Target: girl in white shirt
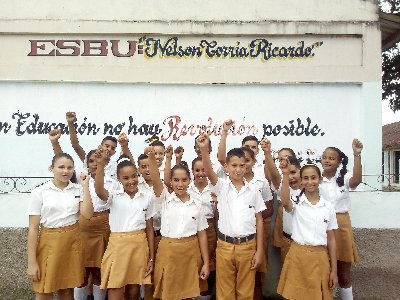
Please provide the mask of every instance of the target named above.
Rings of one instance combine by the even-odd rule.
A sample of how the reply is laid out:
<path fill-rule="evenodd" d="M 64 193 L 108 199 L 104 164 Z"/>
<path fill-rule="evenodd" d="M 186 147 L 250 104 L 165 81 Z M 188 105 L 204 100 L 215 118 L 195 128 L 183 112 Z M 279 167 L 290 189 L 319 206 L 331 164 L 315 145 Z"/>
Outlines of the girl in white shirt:
<path fill-rule="evenodd" d="M 354 189 L 361 183 L 362 179 L 361 153 L 364 145 L 358 140 L 354 139 L 352 143 L 354 158 L 353 174 L 347 172 L 348 157 L 342 151 L 335 147 L 329 147 L 324 150 L 321 161 L 323 172 L 323 180 L 321 186 L 321 195 L 334 206 L 338 222 L 339 229 L 335 231 L 335 235 L 337 244 L 337 264 L 339 283 L 339 292 L 341 299 L 347 300 L 353 298 L 350 273 L 352 263 L 359 261 L 359 255 L 354 241 L 349 213 L 351 206 L 350 201 L 349 190 Z M 338 173 L 340 164 L 342 167 Z"/>
<path fill-rule="evenodd" d="M 32 191 L 29 202 L 27 213 L 29 217 L 28 246 L 28 267 L 27 274 L 32 283 L 33 289 L 36 294 L 36 299 L 52 299 L 52 292 L 58 292 L 60 299 L 73 299 L 73 288 L 82 285 L 84 277 L 83 255 L 78 223 L 79 213 L 89 220 L 94 212 L 89 190 L 89 176 L 81 175 L 82 188 L 76 184 L 69 182 L 74 172 L 74 163 L 72 157 L 64 152 L 54 156 L 50 168 L 54 175 L 52 180 Z"/>
<path fill-rule="evenodd" d="M 103 256 L 107 247 L 110 234 L 109 217 L 109 208 L 108 204 L 101 200 L 97 195 L 95 191 L 95 176 L 97 169 L 97 163 L 95 155 L 96 150 L 92 150 L 88 152 L 85 160 L 90 175 L 89 182 L 89 188 L 93 204 L 94 213 L 92 218 L 89 220 L 80 217 L 79 223 L 80 227 L 82 240 L 84 248 L 84 263 L 86 271 L 84 287 L 76 288 L 75 287 L 74 294 L 76 300 L 86 299 L 88 292 L 88 279 L 91 275 L 93 284 L 93 292 L 94 300 L 104 300 L 106 297 L 106 292 L 100 289 L 101 277 L 100 269 Z M 104 180 L 104 187 L 108 190 L 118 189 L 122 187 L 120 185 L 116 180 L 106 176 Z"/>
<path fill-rule="evenodd" d="M 294 197 L 290 195 L 289 179 L 290 165 L 288 160 L 285 162 L 281 162 L 281 168 L 283 175 L 281 191 L 281 201 L 286 211 L 291 213 L 293 217 L 292 222 L 292 237 L 293 241 L 291 245 L 283 266 L 277 290 L 277 292 L 287 299 L 333 299 L 332 290 L 337 284 L 336 255 L 336 246 L 334 232 L 337 227 L 336 215 L 332 206 L 319 195 L 319 186 L 322 180 L 322 176 L 318 167 L 314 165 L 306 165 L 300 169 L 300 173 L 303 190 L 298 196 Z"/>
<path fill-rule="evenodd" d="M 141 284 L 151 284 L 151 278 L 150 274 L 153 270 L 154 252 L 154 235 L 152 218 L 154 214 L 152 200 L 153 202 L 153 194 L 144 191 L 138 188 L 138 172 L 135 166 L 128 158 L 124 158 L 119 161 L 117 167 L 117 177 L 123 188 L 119 190 L 112 190 L 108 191 L 104 186 L 104 166 L 106 162 L 107 155 L 103 149 L 99 148 L 96 152 L 97 164 L 97 170 L 95 178 L 95 190 L 100 199 L 106 202 L 110 208 L 110 214 L 109 219 L 111 232 L 109 242 L 101 264 L 101 289 L 108 289 L 108 299 L 112 300 L 125 298 L 130 299 L 137 299 L 139 296 L 139 289 Z"/>
<path fill-rule="evenodd" d="M 154 149 L 148 146 L 145 151 L 149 158 L 150 167 L 150 171 L 153 181 L 153 186 L 156 196 L 160 198 L 158 201 L 162 201 L 161 220 L 161 233 L 162 237 L 159 246 L 157 254 L 154 278 L 155 291 L 154 298 L 160 298 L 164 300 L 187 299 L 194 297 L 199 296 L 201 291 L 207 290 L 207 279 L 209 275 L 209 257 L 206 230 L 208 226 L 203 210 L 199 205 L 200 199 L 195 200 L 196 195 L 188 193 L 188 188 L 190 181 L 190 174 L 188 169 L 182 165 L 176 165 L 171 170 L 171 187 L 173 191 L 170 195 L 160 179 L 156 164 Z"/>
<path fill-rule="evenodd" d="M 276 165 L 271 153 L 271 143 L 267 138 L 260 142 L 260 145 L 264 152 L 265 158 L 265 165 L 271 180 L 274 191 L 276 192 L 279 203 L 279 207 L 276 218 L 274 234 L 274 240 L 279 246 L 281 253 L 281 260 L 283 263 L 289 250 L 291 244 L 292 224 L 292 216 L 284 210 L 282 204 L 279 200 L 280 200 L 282 177 Z M 280 162 L 286 162 L 287 158 L 291 164 L 289 175 L 289 181 L 291 194 L 297 195 L 301 190 L 301 184 L 300 171 L 301 167 L 299 162 L 295 156 L 293 150 L 289 148 L 282 148 L 279 152 L 278 158 Z"/>

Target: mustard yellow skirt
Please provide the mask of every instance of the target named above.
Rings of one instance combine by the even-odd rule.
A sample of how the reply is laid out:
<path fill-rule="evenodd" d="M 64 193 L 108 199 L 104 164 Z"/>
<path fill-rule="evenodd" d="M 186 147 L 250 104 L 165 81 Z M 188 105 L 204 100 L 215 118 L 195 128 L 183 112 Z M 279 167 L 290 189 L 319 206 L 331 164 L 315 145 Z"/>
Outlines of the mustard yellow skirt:
<path fill-rule="evenodd" d="M 277 292 L 287 299 L 296 299 L 303 300 L 333 299 L 332 291 L 329 287 L 330 264 L 327 247 L 323 246 L 305 246 L 292 242 L 284 263 L 278 285 Z"/>
<path fill-rule="evenodd" d="M 95 267 L 100 268 L 101 266 L 102 259 L 108 243 L 110 233 L 109 220 L 109 211 L 100 212 L 94 213 L 93 217 L 89 220 L 81 216 L 79 220 L 79 223 L 84 252 L 84 267 Z"/>
<path fill-rule="evenodd" d="M 167 300 L 173 300 L 189 298 L 199 296 L 201 291 L 207 290 L 207 281 L 200 279 L 199 274 L 203 265 L 197 235 L 179 239 L 162 237 L 158 247 L 155 269 L 154 280 L 155 290 L 153 298 Z"/>
<path fill-rule="evenodd" d="M 273 234 L 273 240 L 272 242 L 273 246 L 281 248 L 280 247 L 282 246 L 283 234 L 283 207 L 280 201 L 279 200 L 279 205 L 275 221 L 274 229 Z"/>
<path fill-rule="evenodd" d="M 110 235 L 109 242 L 101 264 L 101 289 L 112 288 L 120 288 L 130 284 L 151 284 L 151 275 L 144 277 L 149 259 L 149 251 L 147 239 L 144 230 L 137 230 L 139 231 L 127 232 L 112 232 Z"/>
<path fill-rule="evenodd" d="M 338 229 L 334 231 L 336 242 L 337 256 L 337 260 L 350 263 L 358 262 L 360 259 L 359 254 L 354 241 L 351 223 L 349 213 L 338 213 L 336 214 L 338 225 Z"/>
<path fill-rule="evenodd" d="M 78 223 L 72 225 L 59 228 L 50 228 L 42 227 L 40 233 L 39 241 L 37 251 L 37 261 L 39 265 L 40 273 L 40 281 L 32 283 L 33 290 L 38 293 L 51 293 L 59 290 L 77 287 L 81 285 L 84 281 L 83 251 Z"/>

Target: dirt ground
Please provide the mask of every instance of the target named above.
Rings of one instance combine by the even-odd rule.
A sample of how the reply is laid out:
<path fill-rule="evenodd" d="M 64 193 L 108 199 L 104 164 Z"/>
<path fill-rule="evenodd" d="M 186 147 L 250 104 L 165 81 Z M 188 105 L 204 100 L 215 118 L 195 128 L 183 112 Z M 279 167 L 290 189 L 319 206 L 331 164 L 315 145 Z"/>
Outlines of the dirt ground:
<path fill-rule="evenodd" d="M 353 267 L 353 286 L 355 299 L 400 299 L 400 230 L 355 229 L 354 233 L 356 241 L 362 260 Z M 26 247 L 26 243 L 27 229 L 16 229 L 0 228 L 0 237 L 2 242 L 0 249 L 0 299 L 5 300 L 9 299 L 16 300 L 34 299 L 29 283 L 25 276 L 27 260 Z"/>

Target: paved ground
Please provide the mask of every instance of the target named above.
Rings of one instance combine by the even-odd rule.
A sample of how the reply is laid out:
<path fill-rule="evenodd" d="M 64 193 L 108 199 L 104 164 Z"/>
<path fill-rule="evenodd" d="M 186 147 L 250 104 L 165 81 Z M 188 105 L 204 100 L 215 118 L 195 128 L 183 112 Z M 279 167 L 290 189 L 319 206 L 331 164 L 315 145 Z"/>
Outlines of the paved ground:
<path fill-rule="evenodd" d="M 361 262 L 355 265 L 353 269 L 354 293 L 356 299 L 400 299 L 400 230 L 384 230 L 362 229 L 355 229 L 354 233 L 361 257 Z M 0 299 L 5 300 L 9 299 L 16 300 L 34 299 L 28 282 L 25 277 L 27 256 L 26 255 L 26 243 L 27 229 L 14 229 L 0 228 L 0 236 L 2 243 L 0 250 Z"/>

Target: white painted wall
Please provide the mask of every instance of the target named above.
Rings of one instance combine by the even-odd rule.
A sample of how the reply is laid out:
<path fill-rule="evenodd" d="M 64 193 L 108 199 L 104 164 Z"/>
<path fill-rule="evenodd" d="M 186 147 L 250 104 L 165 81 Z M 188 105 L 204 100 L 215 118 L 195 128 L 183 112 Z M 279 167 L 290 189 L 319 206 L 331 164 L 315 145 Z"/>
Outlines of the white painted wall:
<path fill-rule="evenodd" d="M 351 192 L 352 203 L 351 218 L 353 227 L 360 228 L 365 228 L 400 229 L 400 224 L 397 217 L 400 215 L 400 207 L 399 202 L 400 196 L 400 192 Z M 26 213 L 28 202 L 29 194 L 7 194 L 5 195 L 0 195 L 0 207 L 2 207 L 0 214 L 0 227 L 28 227 L 28 217 Z"/>
<path fill-rule="evenodd" d="M 127 22 L 154 21 L 188 21 L 192 22 L 205 21 L 213 22 L 248 21 L 257 22 L 266 20 L 299 21 L 319 21 L 323 22 L 336 21 L 377 21 L 377 8 L 376 1 L 370 0 L 338 0 L 334 1 L 328 0 L 310 0 L 306 2 L 299 0 L 285 1 L 263 0 L 250 0 L 246 1 L 224 0 L 217 1 L 209 0 L 198 0 L 190 1 L 180 0 L 172 1 L 142 0 L 138 1 L 124 0 L 114 2 L 90 0 L 85 1 L 73 0 L 67 2 L 60 0 L 45 1 L 41 0 L 23 1 L 1 0 L 0 19 L 9 20 L 58 20 L 105 21 L 109 22 L 116 20 Z"/>

